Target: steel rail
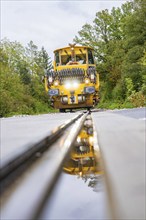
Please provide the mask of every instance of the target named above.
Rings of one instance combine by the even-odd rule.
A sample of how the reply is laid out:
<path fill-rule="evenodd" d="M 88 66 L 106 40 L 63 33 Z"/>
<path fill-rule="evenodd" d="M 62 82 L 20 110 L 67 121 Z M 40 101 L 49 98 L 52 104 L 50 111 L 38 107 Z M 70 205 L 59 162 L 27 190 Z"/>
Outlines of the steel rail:
<path fill-rule="evenodd" d="M 82 114 L 70 121 L 71 129 L 68 124 L 69 123 L 65 123 L 61 128 L 62 132 L 58 134 L 58 128 L 57 131 L 57 137 L 53 134 L 53 138 L 47 137 L 47 142 L 46 140 L 39 142 L 37 148 L 37 152 L 42 150 L 42 146 L 46 145 L 44 154 L 40 157 L 33 163 L 34 159 L 30 159 L 32 164 L 30 166 L 26 166 L 27 168 L 29 167 L 29 173 L 25 174 L 28 169 L 22 169 L 20 171 L 25 170 L 24 174 L 25 178 L 23 176 L 19 178 L 19 180 L 15 187 L 9 187 L 13 189 L 7 189 L 8 192 L 6 198 L 3 198 L 1 215 L 3 219 L 7 219 L 11 218 L 18 219 L 40 219 L 40 217 L 46 202 L 50 196 L 53 189 L 61 172 L 63 164 L 71 149 L 76 139 L 78 134 L 81 130 L 88 113 Z M 5 172 L 4 179 L 9 181 L 9 175 L 11 176 L 10 170 L 17 170 L 14 164 L 12 169 L 7 169 L 10 171 Z M 61 150 L 58 150 L 58 142 L 59 141 L 55 142 L 58 137 L 60 137 L 62 144 Z M 60 136 L 64 130 L 66 133 L 62 139 Z M 23 160 L 23 164 L 16 162 L 22 166 L 25 164 L 24 158 Z M 14 172 L 15 178 L 17 173 L 17 176 L 20 172 Z M 25 205 L 22 209 L 22 201 L 23 201 Z M 30 158 L 25 156 L 27 160 L 26 164 Z M 36 189 L 31 189 L 36 186 L 34 185 L 37 184 Z M 48 147 L 48 143 L 51 144 L 51 147 Z M 15 191 L 11 194 L 11 190 Z M 54 143 L 52 145 L 52 139 Z M 10 196 L 10 200 L 9 198 L 8 194 Z M 12 176 L 10 179 L 12 180 Z"/>
<path fill-rule="evenodd" d="M 51 179 L 51 181 L 47 184 L 47 188 L 45 192 L 44 190 L 44 196 L 42 196 L 38 206 L 36 209 L 36 211 L 34 214 L 33 218 L 34 220 L 39 219 L 41 219 L 41 214 L 45 205 L 46 200 L 47 202 L 48 196 L 52 191 L 53 187 L 54 189 L 54 184 L 58 178 L 61 171 L 64 163 L 72 148 L 76 139 L 82 128 L 88 114 L 89 113 L 86 113 L 75 123 L 69 132 L 69 133 L 66 139 L 65 140 L 64 145 L 63 143 L 62 155 L 59 155 L 58 162 L 54 170 L 54 174 Z"/>
<path fill-rule="evenodd" d="M 62 135 L 65 130 L 66 129 L 83 115 L 83 113 L 81 113 L 73 118 L 65 122 L 65 123 L 58 127 L 53 130 L 50 135 L 47 136 L 38 142 L 32 145 L 27 147 L 27 145 L 23 150 L 22 148 L 22 152 L 19 152 L 18 155 L 14 156 L 14 157 L 7 161 L 3 161 L 1 162 L 0 175 L 0 189 L 1 193 L 4 192 L 5 188 L 7 188 L 21 172 L 27 168 L 32 162 L 38 158 L 39 154 L 44 152 L 45 151 L 58 139 L 60 135 Z"/>

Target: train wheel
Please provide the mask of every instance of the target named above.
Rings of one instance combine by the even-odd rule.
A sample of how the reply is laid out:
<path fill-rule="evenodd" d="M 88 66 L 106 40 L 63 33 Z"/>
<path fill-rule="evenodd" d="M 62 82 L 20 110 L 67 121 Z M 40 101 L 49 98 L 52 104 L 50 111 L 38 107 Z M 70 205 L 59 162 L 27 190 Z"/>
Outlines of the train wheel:
<path fill-rule="evenodd" d="M 89 107 L 86 109 L 90 112 L 91 111 L 91 107 Z"/>
<path fill-rule="evenodd" d="M 65 109 L 59 109 L 60 114 L 61 113 L 64 113 L 65 111 Z"/>

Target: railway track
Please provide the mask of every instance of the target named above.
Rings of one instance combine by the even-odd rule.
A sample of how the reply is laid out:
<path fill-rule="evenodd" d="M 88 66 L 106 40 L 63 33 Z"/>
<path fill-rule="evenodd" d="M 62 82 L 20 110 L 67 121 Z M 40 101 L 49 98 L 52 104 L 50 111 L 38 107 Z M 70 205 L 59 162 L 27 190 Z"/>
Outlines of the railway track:
<path fill-rule="evenodd" d="M 57 219 L 54 214 L 49 215 L 52 210 L 52 198 L 62 176 L 62 171 L 80 176 L 85 180 L 84 172 L 92 172 L 100 178 L 104 168 L 104 195 L 105 201 L 100 197 L 93 204 L 93 211 L 96 211 L 93 216 L 92 213 L 88 219 L 141 219 L 145 219 L 145 177 L 145 126 L 144 121 L 133 119 L 108 112 L 99 112 L 93 111 L 91 112 L 83 112 L 79 113 L 66 122 L 50 132 L 45 137 L 33 144 L 25 148 L 20 148 L 16 155 L 1 162 L 0 178 L 1 198 L 1 220 L 15 220 L 60 219 L 60 215 Z M 66 219 L 78 219 L 80 215 L 76 218 L 71 215 L 70 218 L 66 215 L 63 212 L 62 219 L 67 216 Z M 75 206 L 71 201 L 67 208 L 65 207 L 64 212 L 68 211 L 68 208 Z M 74 191 L 79 194 L 78 189 L 69 189 L 69 193 L 74 194 Z M 86 132 L 89 136 L 89 146 L 85 140 Z M 82 211 L 78 203 L 74 211 Z M 88 208 L 82 216 L 86 217 L 90 211 Z M 94 186 L 92 175 L 92 180 L 89 185 Z M 86 204 L 90 205 L 91 197 Z M 99 191 L 95 197 L 101 196 Z M 64 195 L 63 191 L 63 197 L 69 197 L 69 195 Z M 80 197 L 85 197 L 80 193 Z M 100 149 L 102 154 L 102 160 L 101 158 Z M 83 136 L 83 142 L 80 140 Z M 76 199 L 73 203 L 77 203 Z M 100 210 L 102 213 L 100 216 Z"/>
<path fill-rule="evenodd" d="M 28 147 L 24 152 L 24 150 L 17 155 L 15 157 L 3 162 L 1 165 L 0 175 L 1 189 L 1 219 L 24 219 L 28 220 L 33 219 L 40 219 L 41 214 L 43 211 L 46 201 L 50 196 L 52 192 L 62 170 L 63 165 L 65 161 L 68 157 L 74 145 L 81 130 L 86 123 L 88 128 L 89 123 L 91 127 L 91 122 L 90 112 L 81 113 L 70 120 L 66 122 L 52 131 L 50 135 L 44 138 L 35 144 Z M 24 205 L 22 206 L 22 200 Z M 92 129 L 90 128 L 90 129 L 92 133 Z M 90 121 L 90 123 L 86 122 Z"/>

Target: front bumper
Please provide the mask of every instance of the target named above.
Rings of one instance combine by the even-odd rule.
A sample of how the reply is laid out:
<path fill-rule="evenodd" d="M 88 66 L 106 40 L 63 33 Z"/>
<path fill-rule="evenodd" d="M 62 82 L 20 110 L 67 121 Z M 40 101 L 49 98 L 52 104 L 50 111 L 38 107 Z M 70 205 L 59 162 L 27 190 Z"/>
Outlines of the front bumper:
<path fill-rule="evenodd" d="M 93 106 L 95 102 L 96 103 L 98 96 L 98 94 L 96 90 L 95 91 L 95 86 L 89 85 L 91 86 L 85 86 L 82 85 L 80 88 L 72 90 L 70 89 L 65 89 L 64 87 L 57 89 L 59 88 L 54 88 L 49 90 L 49 94 L 52 105 L 56 108 L 66 108 L 68 107 L 70 108 L 83 106 L 81 107 Z"/>

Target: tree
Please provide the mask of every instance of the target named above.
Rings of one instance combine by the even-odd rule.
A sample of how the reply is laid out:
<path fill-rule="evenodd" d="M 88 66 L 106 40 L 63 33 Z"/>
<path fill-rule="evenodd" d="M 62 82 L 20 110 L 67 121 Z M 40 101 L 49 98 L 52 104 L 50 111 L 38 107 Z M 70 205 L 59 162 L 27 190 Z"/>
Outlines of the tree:
<path fill-rule="evenodd" d="M 48 71 L 52 69 L 53 68 L 51 59 L 48 54 L 46 50 L 45 51 L 44 47 L 42 47 L 40 53 L 39 52 L 40 63 L 41 67 L 45 70 L 43 71 Z"/>
<path fill-rule="evenodd" d="M 30 44 L 29 48 L 24 48 L 20 43 L 16 42 L 11 42 L 7 39 L 3 39 L 0 44 L 0 57 L 1 77 L 0 90 L 1 94 L 0 105 L 1 103 L 0 115 L 1 117 L 6 116 L 12 114 L 29 114 L 43 112 L 47 112 L 49 106 L 48 97 L 45 91 L 44 86 L 41 82 L 40 77 L 41 73 L 43 76 L 45 66 L 42 66 L 42 63 L 39 62 L 40 55 L 41 53 L 33 43 Z M 47 54 L 45 54 L 46 61 L 47 63 Z M 45 51 L 45 49 L 42 50 Z M 48 67 L 49 69 L 49 64 Z"/>
<path fill-rule="evenodd" d="M 74 41 L 83 45 L 91 46 L 94 50 L 97 63 L 97 70 L 100 74 L 101 86 L 102 102 L 106 102 L 107 100 L 111 100 L 111 102 L 115 100 L 117 101 L 116 95 L 121 96 L 118 100 L 122 100 L 126 99 L 126 93 L 125 78 L 132 80 L 133 87 L 133 91 L 137 92 L 144 91 L 144 81 L 145 77 L 143 76 L 146 72 L 146 67 L 144 64 L 145 57 L 146 35 L 146 27 L 145 22 L 146 12 L 145 1 L 139 0 L 135 0 L 133 1 L 127 2 L 120 7 L 122 8 L 112 8 L 110 13 L 107 9 L 96 13 L 96 17 L 93 21 L 93 24 L 87 24 L 83 26 L 81 31 L 78 32 L 78 36 L 75 36 Z"/>

